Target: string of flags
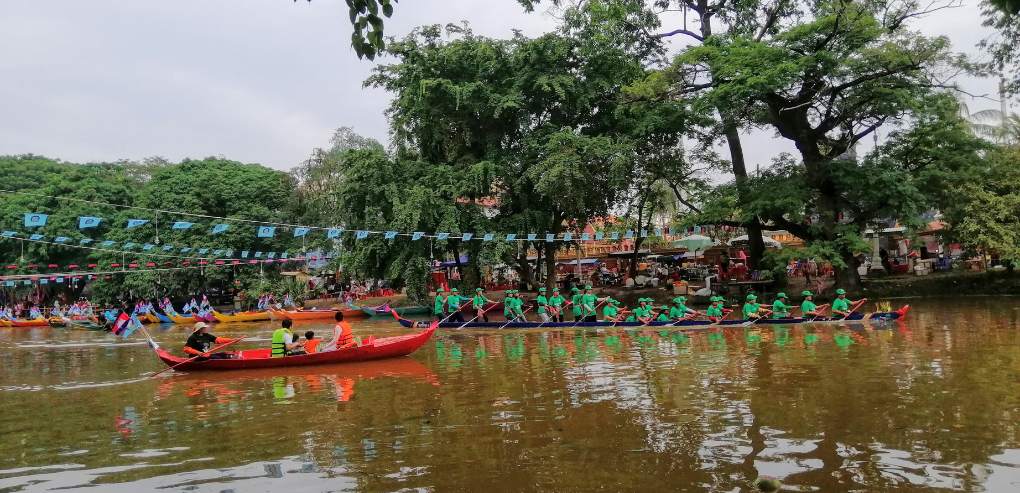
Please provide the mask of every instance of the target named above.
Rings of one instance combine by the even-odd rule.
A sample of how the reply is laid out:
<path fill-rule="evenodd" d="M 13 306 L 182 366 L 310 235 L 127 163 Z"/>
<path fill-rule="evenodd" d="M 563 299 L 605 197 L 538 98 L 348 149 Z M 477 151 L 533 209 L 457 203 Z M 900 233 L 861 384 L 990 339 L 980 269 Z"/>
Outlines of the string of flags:
<path fill-rule="evenodd" d="M 392 240 L 398 237 L 409 237 L 413 242 L 426 238 L 444 241 L 453 239 L 463 241 L 548 242 L 622 241 L 638 238 L 660 237 L 689 234 L 710 234 L 717 231 L 729 231 L 738 229 L 725 226 L 697 226 L 678 228 L 629 229 L 621 231 L 612 231 L 545 233 L 515 233 L 437 232 L 354 229 L 340 227 L 256 225 L 255 236 L 263 239 L 278 238 L 278 229 L 288 229 L 293 238 L 307 238 L 311 232 L 323 232 L 326 239 L 336 240 L 349 233 L 357 240 L 363 240 L 373 236 L 380 236 L 385 239 Z M 23 225 L 27 228 L 41 228 L 47 224 L 49 215 L 42 213 L 24 213 Z M 93 216 L 80 216 L 77 221 L 80 230 L 97 228 L 105 219 Z M 227 222 L 216 222 L 209 225 L 208 234 L 218 235 L 230 230 L 234 225 Z M 173 221 L 170 230 L 182 231 L 195 230 L 202 226 L 190 221 Z M 137 229 L 154 223 L 147 219 L 127 219 L 124 229 Z M 140 246 L 148 251 L 154 248 L 153 244 L 145 243 Z M 67 237 L 56 237 L 57 242 L 68 241 Z M 4 231 L 4 236 L 15 235 L 13 231 Z M 103 246 L 112 246 L 114 242 L 107 240 Z M 35 239 L 40 239 L 42 235 L 35 234 Z M 92 242 L 87 237 L 81 242 Z M 224 221 L 232 221 L 227 218 L 217 218 Z M 126 243 L 131 247 L 137 246 L 133 243 Z"/>

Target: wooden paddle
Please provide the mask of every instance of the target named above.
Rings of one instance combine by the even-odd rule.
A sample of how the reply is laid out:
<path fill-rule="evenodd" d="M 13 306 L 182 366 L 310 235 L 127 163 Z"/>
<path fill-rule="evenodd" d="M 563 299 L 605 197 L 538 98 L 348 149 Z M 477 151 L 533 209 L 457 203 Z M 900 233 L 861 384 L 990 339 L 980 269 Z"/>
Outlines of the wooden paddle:
<path fill-rule="evenodd" d="M 478 319 L 480 315 L 476 314 L 473 318 L 458 327 L 458 329 L 462 329 L 467 325 Z M 483 315 L 498 305 L 497 303 L 492 303 L 492 304 L 489 308 L 483 309 L 481 316 L 482 315 Z"/>
<path fill-rule="evenodd" d="M 867 298 L 863 298 L 857 302 L 847 313 L 844 317 L 840 319 L 841 321 L 845 320 L 857 310 L 861 307 L 867 302 Z"/>
<path fill-rule="evenodd" d="M 154 377 L 163 373 L 167 371 L 172 370 L 180 366 L 193 361 L 199 358 L 204 356 L 204 354 L 211 354 L 216 351 L 225 347 L 236 343 L 242 341 L 247 337 L 242 337 L 232 341 L 222 344 L 207 351 L 202 355 L 197 355 L 190 358 L 182 362 L 169 367 L 154 374 L 150 375 L 150 377 Z"/>
<path fill-rule="evenodd" d="M 508 325 L 513 322 L 517 319 L 517 315 L 515 317 L 506 321 L 503 325 L 499 327 L 499 329 L 503 329 L 504 328 Z M 524 315 L 530 311 L 532 307 L 529 306 L 527 309 L 520 314 L 520 317 L 524 317 Z M 526 317 L 525 320 L 526 322 Z"/>
<path fill-rule="evenodd" d="M 758 309 L 764 312 L 762 315 L 754 319 L 750 319 L 741 324 L 742 327 L 746 327 L 757 323 L 769 316 L 772 312 L 771 310 L 763 309 Z"/>
<path fill-rule="evenodd" d="M 593 310 L 596 314 L 599 307 L 604 303 L 605 303 L 608 298 L 601 300 L 593 309 Z M 574 324 L 570 326 L 570 328 L 574 328 L 586 318 L 586 316 L 583 316 L 577 320 Z"/>
<path fill-rule="evenodd" d="M 826 310 L 829 308 L 830 304 L 823 304 L 825 305 L 817 306 L 816 309 L 816 313 L 822 311 Z M 813 321 L 817 320 L 820 315 L 815 315 L 808 321 Z"/>
<path fill-rule="evenodd" d="M 543 322 L 536 328 L 540 328 L 550 321 L 555 319 L 562 310 L 566 308 L 572 304 L 572 301 L 567 301 L 566 304 L 561 307 L 557 307 L 556 310 L 557 315 L 550 317 L 550 320 L 545 322 Z"/>

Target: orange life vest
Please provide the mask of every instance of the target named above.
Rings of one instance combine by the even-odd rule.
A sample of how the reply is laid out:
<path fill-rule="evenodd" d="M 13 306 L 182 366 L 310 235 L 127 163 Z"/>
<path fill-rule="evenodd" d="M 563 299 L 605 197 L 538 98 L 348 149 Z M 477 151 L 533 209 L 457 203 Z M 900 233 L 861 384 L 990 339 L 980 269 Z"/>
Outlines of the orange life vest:
<path fill-rule="evenodd" d="M 304 346 L 306 353 L 311 354 L 316 352 L 318 346 L 321 342 L 321 339 L 312 339 L 304 341 Z"/>

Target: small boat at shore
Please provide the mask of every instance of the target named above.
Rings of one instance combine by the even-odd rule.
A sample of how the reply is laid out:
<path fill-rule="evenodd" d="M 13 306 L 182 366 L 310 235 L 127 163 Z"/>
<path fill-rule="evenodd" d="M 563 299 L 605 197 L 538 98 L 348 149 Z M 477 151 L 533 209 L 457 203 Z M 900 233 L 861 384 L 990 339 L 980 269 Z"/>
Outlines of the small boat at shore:
<path fill-rule="evenodd" d="M 226 314 L 214 311 L 212 314 L 216 321 L 221 322 L 243 322 L 266 321 L 270 320 L 272 315 L 267 311 L 253 311 L 239 312 L 231 314 Z"/>
<path fill-rule="evenodd" d="M 13 327 L 31 327 L 50 326 L 50 320 L 46 318 L 38 318 L 36 319 L 22 319 L 4 320 L 0 320 L 0 326 Z"/>
<path fill-rule="evenodd" d="M 362 309 L 359 308 L 355 309 L 322 309 L 300 310 L 270 310 L 273 316 L 280 319 L 288 319 L 294 321 L 319 320 L 332 320 L 337 312 L 342 312 L 345 318 L 360 318 L 366 315 Z"/>
<path fill-rule="evenodd" d="M 201 361 L 175 356 L 164 350 L 150 340 L 158 358 L 168 366 L 180 371 L 214 371 L 288 367 L 366 361 L 402 357 L 410 354 L 426 344 L 436 330 L 436 324 L 430 324 L 426 330 L 413 334 L 392 337 L 378 338 L 370 337 L 364 340 L 360 346 L 332 351 L 302 355 L 272 358 L 270 348 L 235 351 L 233 359 L 209 359 Z"/>
<path fill-rule="evenodd" d="M 474 328 L 493 329 L 504 328 L 509 329 L 540 328 L 615 328 L 638 327 L 670 327 L 683 328 L 728 327 L 748 325 L 765 325 L 817 323 L 844 323 L 849 322 L 901 320 L 905 318 L 910 309 L 910 305 L 905 305 L 898 310 L 890 312 L 876 312 L 866 314 L 855 312 L 846 317 L 787 318 L 777 319 L 757 319 L 748 324 L 746 320 L 724 320 L 716 324 L 708 320 L 654 321 L 648 323 L 636 322 L 576 322 L 572 321 L 558 322 L 545 322 L 537 321 L 515 322 L 496 321 L 463 323 L 459 322 L 440 322 L 438 328 Z M 410 328 L 420 328 L 428 326 L 430 322 L 409 320 L 394 314 L 394 316 L 402 326 Z"/>

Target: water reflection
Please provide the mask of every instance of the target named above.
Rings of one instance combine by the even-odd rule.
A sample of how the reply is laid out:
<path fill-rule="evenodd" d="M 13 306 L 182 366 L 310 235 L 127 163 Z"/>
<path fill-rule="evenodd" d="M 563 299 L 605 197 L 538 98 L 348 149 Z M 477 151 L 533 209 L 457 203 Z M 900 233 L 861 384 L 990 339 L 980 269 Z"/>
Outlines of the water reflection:
<path fill-rule="evenodd" d="M 791 491 L 1014 491 L 1020 478 L 1020 445 L 1015 418 L 1020 404 L 1020 339 L 1014 310 L 999 300 L 970 300 L 969 304 L 917 303 L 907 323 L 743 327 L 686 331 L 662 328 L 536 331 L 446 331 L 411 358 L 352 365 L 144 378 L 138 376 L 159 367 L 146 348 L 110 340 L 99 334 L 50 331 L 4 335 L 0 401 L 0 490 L 29 491 L 99 487 L 102 491 L 397 490 L 533 490 L 750 491 L 750 482 L 759 475 L 779 476 Z M 396 334 L 402 330 L 382 322 L 356 324 L 360 333 Z M 219 327 L 217 333 L 267 335 L 270 326 Z M 173 329 L 158 336 L 166 346 L 183 335 Z"/>

